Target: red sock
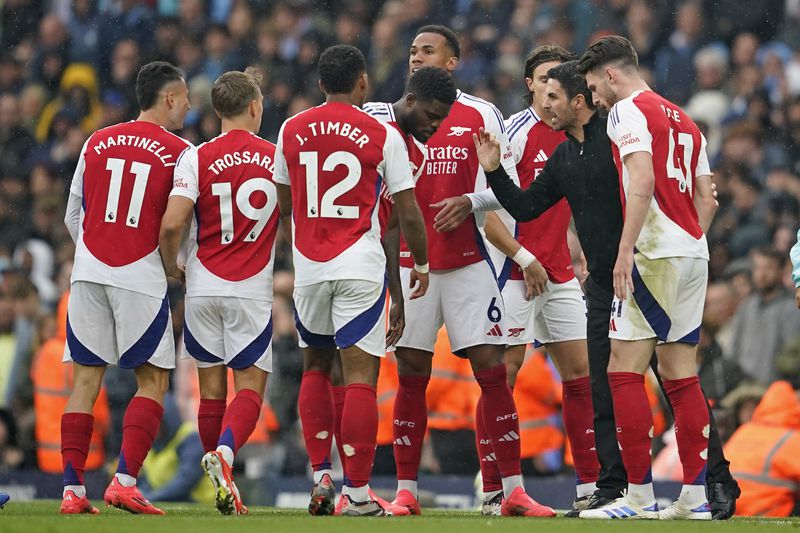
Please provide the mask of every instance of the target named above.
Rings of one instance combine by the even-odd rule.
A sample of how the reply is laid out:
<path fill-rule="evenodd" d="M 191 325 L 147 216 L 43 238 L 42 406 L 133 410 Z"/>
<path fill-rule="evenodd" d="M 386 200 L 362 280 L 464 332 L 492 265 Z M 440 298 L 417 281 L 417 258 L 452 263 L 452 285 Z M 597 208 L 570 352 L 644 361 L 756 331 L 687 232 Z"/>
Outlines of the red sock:
<path fill-rule="evenodd" d="M 334 428 L 334 435 L 336 444 L 342 465 L 343 471 L 346 470 L 346 457 L 342 447 L 341 428 L 341 424 L 346 394 L 346 386 L 335 386 L 332 388 L 333 394 L 335 411 Z"/>
<path fill-rule="evenodd" d="M 325 373 L 318 371 L 306 371 L 302 377 L 298 401 L 299 416 L 301 421 L 306 449 L 314 471 L 331 469 L 330 455 L 334 425 L 335 414 L 333 394 L 330 377 Z"/>
<path fill-rule="evenodd" d="M 476 443 L 480 462 L 480 466 L 483 488 L 483 492 L 494 492 L 502 489 L 502 482 L 499 470 L 496 462 L 491 439 L 487 433 L 484 421 L 483 409 L 484 401 L 483 395 L 480 396 L 476 408 Z"/>
<path fill-rule="evenodd" d="M 591 483 L 598 481 L 599 471 L 599 464 L 595 447 L 593 424 L 594 413 L 591 394 L 590 377 L 584 377 L 563 382 L 562 403 L 562 415 L 564 428 L 569 440 L 578 484 Z"/>
<path fill-rule="evenodd" d="M 215 450 L 220 436 L 222 424 L 222 420 L 226 410 L 226 400 L 208 399 L 201 398 L 198 411 L 198 430 L 203 447 L 205 452 Z"/>
<path fill-rule="evenodd" d="M 694 376 L 675 380 L 664 380 L 664 389 L 673 408 L 675 420 L 675 428 L 678 447 L 683 470 L 683 484 L 705 485 L 708 447 L 709 423 L 709 415 L 704 395 L 700 387 L 698 376 Z"/>
<path fill-rule="evenodd" d="M 507 373 L 505 364 L 501 364 L 492 368 L 475 372 L 475 377 L 481 389 L 481 398 L 484 402 L 482 411 L 486 434 L 491 440 L 492 447 L 500 474 L 503 478 L 521 474 L 520 457 L 519 422 L 516 407 L 511 390 L 507 382 Z"/>
<path fill-rule="evenodd" d="M 399 376 L 399 383 L 393 410 L 393 434 L 394 442 L 393 447 L 396 464 L 398 480 L 417 480 L 424 438 L 427 426 L 427 417 L 426 390 L 430 378 L 426 376 Z"/>
<path fill-rule="evenodd" d="M 349 487 L 360 487 L 368 484 L 373 465 L 375 453 L 378 423 L 378 416 L 376 392 L 375 388 L 365 384 L 355 384 L 347 385 L 345 404 L 342 419 L 342 433 L 343 447 L 347 456 L 345 476 Z"/>
<path fill-rule="evenodd" d="M 629 483 L 638 484 L 652 483 L 651 468 L 651 432 L 653 428 L 653 418 L 645 390 L 643 375 L 629 372 L 608 372 L 608 378 L 612 394 L 615 420 L 617 428 L 617 439 L 620 447 L 624 466 L 627 473 Z"/>
<path fill-rule="evenodd" d="M 136 478 L 158 432 L 163 414 L 163 407 L 157 402 L 150 398 L 135 396 L 130 402 L 126 410 L 123 421 L 123 434 L 121 450 L 117 469 L 117 473 L 129 475 Z"/>
<path fill-rule="evenodd" d="M 76 413 L 63 413 L 61 420 L 61 448 L 63 471 L 63 480 L 64 486 L 73 485 L 83 485 L 85 465 L 90 446 L 93 429 L 94 419 L 92 414 L 74 412 Z"/>
<path fill-rule="evenodd" d="M 246 443 L 255 428 L 260 416 L 262 403 L 262 396 L 254 390 L 248 389 L 242 389 L 236 395 L 227 409 L 222 422 L 222 430 L 217 445 L 227 446 L 236 454 L 239 448 Z"/>

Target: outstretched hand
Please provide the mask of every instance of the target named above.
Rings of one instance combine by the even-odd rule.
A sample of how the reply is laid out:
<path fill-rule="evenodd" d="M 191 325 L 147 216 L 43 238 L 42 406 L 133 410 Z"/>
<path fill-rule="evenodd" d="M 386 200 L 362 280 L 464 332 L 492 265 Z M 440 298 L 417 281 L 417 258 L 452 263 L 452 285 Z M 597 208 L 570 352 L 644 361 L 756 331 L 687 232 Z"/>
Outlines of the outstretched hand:
<path fill-rule="evenodd" d="M 475 145 L 478 158 L 481 165 L 485 172 L 490 172 L 496 170 L 500 165 L 501 151 L 499 141 L 490 132 L 486 132 L 484 128 L 480 128 L 478 133 L 473 133 L 473 141 Z"/>

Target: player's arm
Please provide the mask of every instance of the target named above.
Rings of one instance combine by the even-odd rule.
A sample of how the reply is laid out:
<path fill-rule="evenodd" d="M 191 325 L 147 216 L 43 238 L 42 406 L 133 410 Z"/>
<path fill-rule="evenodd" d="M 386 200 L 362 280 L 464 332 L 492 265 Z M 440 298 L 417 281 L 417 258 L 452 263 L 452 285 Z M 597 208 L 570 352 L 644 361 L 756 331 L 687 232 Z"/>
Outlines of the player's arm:
<path fill-rule="evenodd" d="M 701 134 L 701 143 L 695 175 L 693 195 L 693 200 L 698 216 L 699 223 L 703 232 L 707 233 L 717 209 L 718 205 L 715 188 L 713 184 L 713 178 L 708 160 L 706 146 L 706 138 Z"/>
<path fill-rule="evenodd" d="M 410 279 L 411 288 L 417 287 L 410 295 L 410 300 L 423 296 L 427 290 L 429 268 L 427 250 L 427 235 L 422 216 L 414 192 L 414 181 L 409 164 L 407 149 L 399 133 L 391 126 L 384 124 L 387 134 L 384 145 L 383 154 L 383 160 L 380 164 L 378 169 L 394 201 L 394 210 L 397 214 L 400 227 L 415 263 Z"/>
<path fill-rule="evenodd" d="M 404 304 L 399 267 L 400 241 L 400 233 L 399 218 L 393 208 L 382 242 L 386 259 L 386 268 L 391 304 L 389 323 L 386 340 L 387 346 L 394 346 L 401 337 L 405 326 L 404 315 Z"/>
<path fill-rule="evenodd" d="M 283 152 L 283 144 L 282 142 L 284 129 L 286 122 L 280 129 L 278 137 L 278 142 L 276 146 L 273 179 L 276 185 L 278 204 L 280 215 L 280 229 L 283 233 L 284 237 L 289 244 L 292 244 L 292 201 L 290 183 L 290 178 L 286 161 Z"/>
<path fill-rule="evenodd" d="M 523 190 L 509 176 L 505 168 L 500 163 L 501 152 L 499 143 L 492 134 L 481 129 L 478 134 L 473 134 L 479 161 L 486 174 L 488 183 L 500 203 L 513 218 L 519 222 L 530 221 L 540 216 L 564 197 L 557 179 L 555 165 L 558 159 L 555 153 L 548 161 L 540 174 L 530 185 L 527 189 Z"/>
<path fill-rule="evenodd" d="M 79 232 L 80 216 L 83 200 L 83 176 L 85 169 L 85 159 L 84 155 L 91 137 L 86 140 L 81 150 L 79 160 L 74 172 L 70 187 L 64 222 L 73 241 L 77 243 Z"/>
<path fill-rule="evenodd" d="M 532 253 L 515 240 L 497 214 L 489 211 L 486 215 L 484 228 L 487 239 L 498 249 L 522 268 L 526 286 L 526 298 L 530 299 L 541 294 L 545 291 L 548 278 L 546 271 L 541 264 Z"/>
<path fill-rule="evenodd" d="M 626 299 L 628 294 L 632 294 L 633 290 L 632 272 L 634 247 L 642 229 L 653 198 L 655 181 L 652 154 L 644 151 L 636 151 L 623 156 L 623 163 L 628 171 L 629 181 L 626 193 L 625 218 L 618 254 L 617 262 L 613 270 L 615 294 L 621 300 Z"/>
<path fill-rule="evenodd" d="M 429 268 L 427 250 L 427 236 L 422 215 L 418 205 L 412 188 L 403 190 L 392 194 L 395 204 L 395 210 L 398 214 L 399 225 L 414 260 L 415 265 L 411 275 L 411 287 L 418 285 L 409 298 L 413 299 L 423 296 L 427 290 Z"/>
<path fill-rule="evenodd" d="M 796 288 L 796 302 L 799 309 L 800 307 L 800 230 L 798 230 L 798 242 L 790 249 L 790 257 L 793 269 L 792 272 L 792 278 Z"/>
<path fill-rule="evenodd" d="M 182 279 L 185 273 L 177 264 L 177 259 L 182 237 L 195 205 L 199 193 L 198 184 L 197 150 L 192 146 L 180 156 L 174 172 L 173 185 L 165 213 L 162 219 L 159 236 L 159 250 L 166 275 L 171 278 Z"/>

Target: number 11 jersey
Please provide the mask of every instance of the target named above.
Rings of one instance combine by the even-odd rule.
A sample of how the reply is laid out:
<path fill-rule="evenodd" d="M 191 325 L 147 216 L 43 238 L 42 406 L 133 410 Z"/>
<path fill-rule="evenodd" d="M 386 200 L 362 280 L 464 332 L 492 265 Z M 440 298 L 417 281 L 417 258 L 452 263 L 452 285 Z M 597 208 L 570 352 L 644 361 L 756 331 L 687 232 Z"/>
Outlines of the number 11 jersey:
<path fill-rule="evenodd" d="M 160 298 L 165 296 L 167 284 L 158 248 L 160 225 L 173 184 L 175 165 L 191 144 L 154 123 L 142 121 L 130 121 L 101 129 L 91 135 L 84 145 L 71 184 L 70 193 L 81 198 L 81 210 L 72 281 L 85 281 L 117 287 Z"/>
<path fill-rule="evenodd" d="M 181 159 L 175 172 L 175 182 L 171 195 L 182 196 L 195 202 L 194 216 L 190 230 L 186 270 L 187 296 L 226 296 L 259 300 L 272 300 L 272 269 L 278 224 L 277 193 L 273 178 L 275 145 L 249 132 L 242 130 L 231 130 L 187 152 Z"/>
<path fill-rule="evenodd" d="M 345 279 L 371 281 L 383 284 L 385 270 L 385 256 L 381 245 L 378 200 L 383 182 L 391 195 L 414 187 L 406 146 L 395 128 L 372 117 L 357 107 L 343 103 L 326 103 L 291 117 L 283 125 L 279 134 L 276 153 L 275 182 L 291 186 L 292 194 L 295 285 L 300 286 Z"/>

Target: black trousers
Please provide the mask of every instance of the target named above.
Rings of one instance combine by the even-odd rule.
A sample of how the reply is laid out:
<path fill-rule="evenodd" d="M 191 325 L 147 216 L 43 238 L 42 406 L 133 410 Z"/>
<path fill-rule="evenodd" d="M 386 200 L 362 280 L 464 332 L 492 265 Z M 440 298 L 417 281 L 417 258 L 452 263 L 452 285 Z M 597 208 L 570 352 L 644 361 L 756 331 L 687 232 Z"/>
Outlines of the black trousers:
<path fill-rule="evenodd" d="M 607 369 L 610 357 L 610 341 L 608 337 L 608 328 L 611 307 L 613 299 L 613 288 L 604 286 L 594 281 L 590 275 L 585 284 L 588 311 L 587 316 L 587 334 L 590 376 L 594 414 L 595 445 L 600 465 L 600 474 L 597 484 L 598 492 L 609 497 L 617 497 L 627 486 L 627 478 L 617 441 L 612 398 L 608 380 Z M 726 482 L 731 478 L 729 463 L 725 458 L 713 414 L 709 405 L 710 425 L 707 483 Z M 651 366 L 661 385 L 661 378 L 658 373 L 655 354 L 651 360 Z"/>

